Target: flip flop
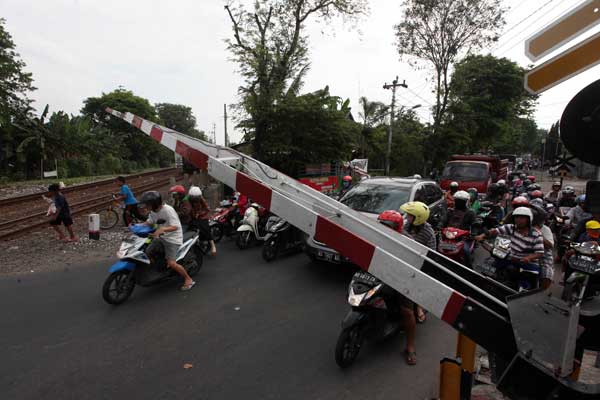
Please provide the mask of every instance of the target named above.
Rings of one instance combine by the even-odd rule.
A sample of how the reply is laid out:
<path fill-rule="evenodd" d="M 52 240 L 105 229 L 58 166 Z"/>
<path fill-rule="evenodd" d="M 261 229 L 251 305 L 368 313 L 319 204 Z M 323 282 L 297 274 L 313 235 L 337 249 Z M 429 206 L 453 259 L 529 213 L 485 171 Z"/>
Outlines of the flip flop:
<path fill-rule="evenodd" d="M 407 350 L 404 351 L 404 352 L 407 364 L 411 366 L 413 366 L 417 364 L 417 361 L 416 352 L 410 352 Z"/>
<path fill-rule="evenodd" d="M 426 311 L 424 310 L 422 310 L 422 313 L 416 312 L 416 319 L 417 323 L 422 324 L 426 322 Z"/>
<path fill-rule="evenodd" d="M 192 283 L 188 285 L 183 285 L 180 289 L 180 291 L 187 291 L 191 290 L 194 286 L 196 282 L 194 281 L 192 281 Z"/>

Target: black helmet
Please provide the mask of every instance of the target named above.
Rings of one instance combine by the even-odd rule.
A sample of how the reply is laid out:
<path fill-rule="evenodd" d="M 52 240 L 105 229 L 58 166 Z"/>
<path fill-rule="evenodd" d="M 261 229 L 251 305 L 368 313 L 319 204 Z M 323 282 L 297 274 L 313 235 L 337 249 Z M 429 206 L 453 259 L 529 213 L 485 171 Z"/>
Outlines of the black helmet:
<path fill-rule="evenodd" d="M 523 182 L 523 186 L 525 187 L 529 187 L 532 183 L 531 180 L 527 179 L 526 178 Z"/>
<path fill-rule="evenodd" d="M 538 190 L 541 190 L 541 185 L 537 184 L 538 183 L 534 183 L 532 184 L 527 188 L 532 191 Z"/>
<path fill-rule="evenodd" d="M 499 189 L 499 185 L 496 183 L 491 183 L 488 187 L 488 193 L 493 194 L 497 194 Z"/>
<path fill-rule="evenodd" d="M 154 210 L 159 207 L 162 203 L 162 198 L 161 194 L 157 191 L 148 191 L 143 193 L 141 197 L 139 203 L 144 204 Z"/>

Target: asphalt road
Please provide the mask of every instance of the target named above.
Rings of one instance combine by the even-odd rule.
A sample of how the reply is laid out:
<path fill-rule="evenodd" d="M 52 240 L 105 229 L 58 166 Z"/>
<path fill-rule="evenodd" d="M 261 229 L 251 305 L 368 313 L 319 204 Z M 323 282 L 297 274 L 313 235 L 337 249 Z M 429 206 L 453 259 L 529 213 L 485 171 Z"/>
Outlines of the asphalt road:
<path fill-rule="evenodd" d="M 341 321 L 347 310 L 346 289 L 353 272 L 348 267 L 313 263 L 303 254 L 286 257 L 271 263 L 262 261 L 259 247 L 241 252 L 231 242 L 221 243 L 217 259 L 207 259 L 196 279 L 197 286 L 190 292 L 178 292 L 176 281 L 152 288 L 137 287 L 129 301 L 117 308 L 104 303 L 100 291 L 111 261 L 107 259 L 62 271 L 0 278 L 0 391 L 2 399 L 370 399 L 424 399 L 436 394 L 439 359 L 454 352 L 456 336 L 453 330 L 431 316 L 425 324 L 418 326 L 417 348 L 419 363 L 414 367 L 407 366 L 402 355 L 404 340 L 402 334 L 384 343 L 365 345 L 355 364 L 344 372 L 336 366 L 333 355 Z M 185 370 L 186 362 L 194 367 Z"/>

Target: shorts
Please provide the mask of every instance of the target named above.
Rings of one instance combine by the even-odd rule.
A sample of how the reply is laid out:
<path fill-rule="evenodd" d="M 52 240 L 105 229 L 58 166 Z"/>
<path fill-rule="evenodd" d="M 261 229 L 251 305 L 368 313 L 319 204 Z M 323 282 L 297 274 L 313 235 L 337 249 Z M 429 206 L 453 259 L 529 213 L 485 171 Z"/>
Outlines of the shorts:
<path fill-rule="evenodd" d="M 180 245 L 168 242 L 161 238 L 152 240 L 152 241 L 146 250 L 146 253 L 149 257 L 154 258 L 163 257 L 167 260 L 176 260 L 177 252 L 180 246 Z"/>
<path fill-rule="evenodd" d="M 57 226 L 62 224 L 67 227 L 73 225 L 73 221 L 71 217 L 69 216 L 60 216 L 60 214 L 57 218 L 49 222 L 51 226 Z"/>

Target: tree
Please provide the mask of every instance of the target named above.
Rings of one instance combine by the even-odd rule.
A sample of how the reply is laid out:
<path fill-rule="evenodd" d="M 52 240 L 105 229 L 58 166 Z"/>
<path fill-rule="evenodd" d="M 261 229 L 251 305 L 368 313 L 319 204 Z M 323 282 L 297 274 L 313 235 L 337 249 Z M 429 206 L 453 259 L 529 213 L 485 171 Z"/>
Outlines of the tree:
<path fill-rule="evenodd" d="M 262 161 L 267 150 L 264 146 L 265 136 L 274 122 L 268 118 L 273 115 L 274 106 L 288 97 L 297 95 L 302 85 L 302 80 L 309 67 L 307 40 L 304 30 L 308 21 L 315 18 L 328 21 L 337 16 L 353 19 L 366 11 L 367 0 L 255 0 L 253 11 L 247 10 L 239 0 L 230 2 L 225 8 L 232 23 L 233 39 L 227 41 L 229 50 L 244 80 L 244 85 L 239 88 L 241 99 L 241 107 L 249 117 L 239 125 L 249 130 L 246 140 L 253 140 L 256 157 Z"/>
<path fill-rule="evenodd" d="M 147 137 L 129 124 L 119 119 L 110 117 L 104 110 L 108 107 L 123 112 L 130 112 L 147 120 L 158 122 L 158 116 L 154 107 L 147 99 L 137 96 L 133 92 L 120 88 L 108 93 L 104 93 L 99 97 L 91 97 L 84 100 L 84 106 L 81 111 L 82 115 L 91 118 L 94 123 L 105 129 L 112 138 L 122 144 L 120 148 L 120 157 L 132 164 L 132 168 L 143 168 L 159 166 L 167 166 L 171 164 L 174 158 L 172 152 Z"/>
<path fill-rule="evenodd" d="M 169 128 L 188 135 L 202 140 L 206 140 L 206 136 L 204 132 L 196 129 L 196 119 L 193 114 L 191 107 L 178 104 L 162 103 L 155 104 L 155 107 L 159 118 L 163 125 Z"/>
<path fill-rule="evenodd" d="M 503 148 L 503 152 L 521 151 L 528 147 L 529 140 L 533 139 L 536 128 L 531 126 L 530 119 L 537 97 L 529 94 L 524 90 L 523 83 L 524 69 L 514 62 L 505 58 L 497 58 L 491 55 L 471 55 L 456 64 L 452 77 L 448 109 L 448 114 L 445 119 L 446 126 L 442 129 L 447 143 L 445 149 L 463 148 L 470 152 Z"/>
<path fill-rule="evenodd" d="M 17 147 L 28 137 L 27 133 L 13 125 L 13 122 L 22 122 L 31 116 L 31 101 L 27 96 L 29 92 L 34 91 L 32 74 L 24 71 L 26 64 L 20 59 L 11 36 L 5 29 L 5 20 L 0 17 L 0 175 L 8 175 L 17 172 Z"/>
<path fill-rule="evenodd" d="M 388 113 L 388 106 L 380 102 L 374 101 L 369 101 L 365 96 L 359 98 L 359 103 L 361 107 L 361 111 L 358 113 L 363 122 L 360 139 L 360 151 L 361 157 L 366 157 L 367 145 L 371 140 L 371 138 L 377 129 L 381 129 L 382 128 L 377 126 L 382 123 Z"/>
<path fill-rule="evenodd" d="M 448 97 L 450 93 L 449 82 L 449 71 L 453 63 L 462 56 L 475 50 L 484 48 L 497 40 L 499 30 L 504 24 L 503 16 L 505 11 L 500 5 L 501 0 L 404 0 L 404 18 L 396 27 L 397 47 L 401 58 L 405 58 L 414 66 L 424 60 L 433 65 L 435 72 L 435 83 L 436 103 L 433 109 L 434 118 L 433 129 L 437 133 L 446 111 Z"/>
<path fill-rule="evenodd" d="M 300 96 L 287 98 L 276 106 L 269 118 L 273 121 L 265 135 L 264 148 L 268 149 L 264 155 L 264 162 L 296 178 L 306 164 L 315 163 L 327 163 L 333 161 L 350 159 L 356 144 L 361 126 L 350 119 L 350 112 L 349 101 L 330 95 L 328 87 L 318 91 Z"/>

